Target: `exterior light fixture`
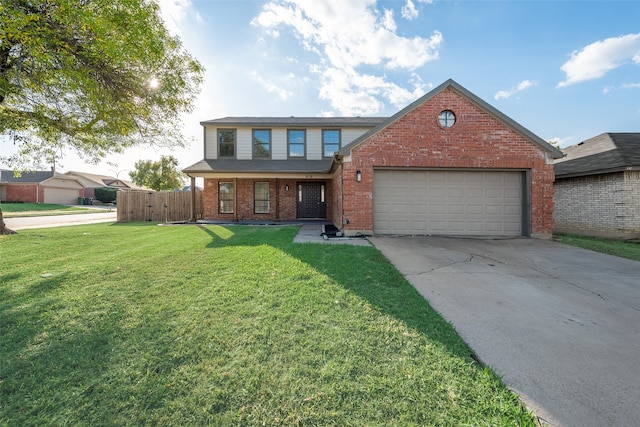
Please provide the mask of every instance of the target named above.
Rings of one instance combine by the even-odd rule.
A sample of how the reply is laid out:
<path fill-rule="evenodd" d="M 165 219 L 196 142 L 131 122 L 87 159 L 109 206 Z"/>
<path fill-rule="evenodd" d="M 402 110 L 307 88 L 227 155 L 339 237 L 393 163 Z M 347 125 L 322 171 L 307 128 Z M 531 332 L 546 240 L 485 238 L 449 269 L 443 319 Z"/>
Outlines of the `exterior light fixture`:
<path fill-rule="evenodd" d="M 285 186 L 285 191 L 289 191 L 289 186 L 287 183 Z"/>
<path fill-rule="evenodd" d="M 357 182 L 361 182 L 362 178 L 362 175 L 360 170 L 357 170 L 356 173 L 356 180 Z"/>

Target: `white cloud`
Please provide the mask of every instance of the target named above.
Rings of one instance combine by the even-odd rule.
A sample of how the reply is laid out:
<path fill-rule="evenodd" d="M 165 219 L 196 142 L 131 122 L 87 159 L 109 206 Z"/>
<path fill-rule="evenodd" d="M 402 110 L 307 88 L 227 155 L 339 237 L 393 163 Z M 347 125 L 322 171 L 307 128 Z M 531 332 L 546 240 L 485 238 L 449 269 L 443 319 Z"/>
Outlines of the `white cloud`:
<path fill-rule="evenodd" d="M 401 13 L 403 18 L 410 20 L 417 18 L 419 13 L 412 0 L 407 0 L 406 4 L 402 8 Z"/>
<path fill-rule="evenodd" d="M 161 16 L 167 28 L 172 34 L 179 35 L 182 33 L 182 27 L 188 15 L 188 10 L 191 6 L 191 0 L 154 0 L 159 4 L 160 8 Z"/>
<path fill-rule="evenodd" d="M 573 137 L 564 137 L 566 138 L 558 137 L 554 137 L 547 140 L 553 144 L 557 144 L 560 148 L 564 148 L 571 145 L 571 141 L 575 138 Z"/>
<path fill-rule="evenodd" d="M 566 79 L 558 84 L 558 88 L 577 83 L 602 77 L 608 72 L 630 61 L 640 64 L 640 33 L 615 37 L 597 41 L 583 48 L 582 50 L 573 52 L 569 61 L 562 65 L 561 70 L 566 74 Z"/>
<path fill-rule="evenodd" d="M 403 18 L 408 20 L 412 20 L 418 18 L 419 12 L 412 0 L 406 0 L 406 4 L 402 7 L 401 12 Z M 419 2 L 417 3 L 431 4 L 434 0 L 416 0 Z"/>
<path fill-rule="evenodd" d="M 393 83 L 382 73 L 378 76 L 362 73 L 358 69 L 363 67 L 388 69 L 397 72 L 414 70 L 431 61 L 438 59 L 439 51 L 443 38 L 440 32 L 434 31 L 430 37 L 402 37 L 396 34 L 397 26 L 391 9 L 376 9 L 376 0 L 325 0 L 321 1 L 305 0 L 273 0 L 263 6 L 261 13 L 252 21 L 253 25 L 263 28 L 267 33 L 284 28 L 290 29 L 306 50 L 316 54 L 320 60 L 308 65 L 310 69 L 314 69 L 321 77 L 320 98 L 329 100 L 334 108 L 345 114 L 373 114 L 384 108 L 384 101 L 396 104 L 400 98 L 404 100 L 410 95 L 415 99 L 416 87 L 412 90 L 404 89 Z"/>
<path fill-rule="evenodd" d="M 498 100 L 499 99 L 505 99 L 510 97 L 517 93 L 526 89 L 533 86 L 537 85 L 537 81 L 525 80 L 521 82 L 516 86 L 508 90 L 499 91 L 494 95 L 494 99 Z"/>
<path fill-rule="evenodd" d="M 282 100 L 286 100 L 293 96 L 292 92 L 272 82 L 268 81 L 264 78 L 256 71 L 252 71 L 251 76 L 259 83 L 264 87 L 267 92 L 275 94 L 278 98 Z M 288 80 L 290 79 L 292 80 L 296 78 L 291 73 L 284 77 Z"/>
<path fill-rule="evenodd" d="M 622 87 L 623 88 L 627 89 L 632 88 L 630 89 L 640 88 L 640 83 L 629 83 L 627 84 L 623 84 Z"/>

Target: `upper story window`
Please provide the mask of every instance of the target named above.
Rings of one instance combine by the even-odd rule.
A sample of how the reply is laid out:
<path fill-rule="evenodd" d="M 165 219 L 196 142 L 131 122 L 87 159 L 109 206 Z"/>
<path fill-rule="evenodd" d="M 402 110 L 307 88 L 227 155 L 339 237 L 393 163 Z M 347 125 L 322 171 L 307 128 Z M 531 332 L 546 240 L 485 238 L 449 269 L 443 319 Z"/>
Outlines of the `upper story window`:
<path fill-rule="evenodd" d="M 324 157 L 331 157 L 340 149 L 341 141 L 341 134 L 340 130 L 336 129 L 323 129 L 322 132 L 323 154 Z"/>
<path fill-rule="evenodd" d="M 288 130 L 287 134 L 288 142 L 288 153 L 289 157 L 305 157 L 305 146 L 306 134 L 305 130 Z"/>
<path fill-rule="evenodd" d="M 271 158 L 271 130 L 265 129 L 254 129 L 252 137 L 253 145 L 253 158 Z"/>
<path fill-rule="evenodd" d="M 218 142 L 219 146 L 218 148 L 219 158 L 228 157 L 235 158 L 236 133 L 236 129 L 218 129 Z"/>

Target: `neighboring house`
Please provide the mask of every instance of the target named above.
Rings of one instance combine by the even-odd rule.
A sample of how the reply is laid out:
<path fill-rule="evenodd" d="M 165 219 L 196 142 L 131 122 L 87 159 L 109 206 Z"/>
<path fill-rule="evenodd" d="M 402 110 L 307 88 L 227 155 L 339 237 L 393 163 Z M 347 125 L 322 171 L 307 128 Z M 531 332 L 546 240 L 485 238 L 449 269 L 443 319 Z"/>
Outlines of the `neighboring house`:
<path fill-rule="evenodd" d="M 0 201 L 7 202 L 40 203 L 71 204 L 76 204 L 79 198 L 82 194 L 82 185 L 75 179 L 68 176 L 50 171 L 23 172 L 18 176 L 14 176 L 14 172 L 10 170 L 0 170 Z"/>
<path fill-rule="evenodd" d="M 84 186 L 84 193 L 83 197 L 91 198 L 95 198 L 95 188 L 115 188 L 123 190 L 135 190 L 154 191 L 147 188 L 138 186 L 131 181 L 123 180 L 109 176 L 103 175 L 72 171 L 68 171 L 65 175 L 73 177 L 79 181 Z"/>
<path fill-rule="evenodd" d="M 559 232 L 617 238 L 640 238 L 640 133 L 605 133 L 562 150 L 566 156 L 555 161 L 555 231 Z"/>
<path fill-rule="evenodd" d="M 550 237 L 553 229 L 553 158 L 561 157 L 562 153 L 452 80 L 448 80 L 390 118 L 225 118 L 201 122 L 204 129 L 204 159 L 184 170 L 190 177 L 204 177 L 204 218 L 215 220 L 289 220 L 316 218 L 331 221 L 347 235 L 368 234 L 465 235 Z"/>
<path fill-rule="evenodd" d="M 5 202 L 44 203 L 44 188 L 41 183 L 54 176 L 54 171 L 48 171 L 24 172 L 19 176 L 15 176 L 13 171 L 2 169 L 0 172 L 0 201 Z"/>

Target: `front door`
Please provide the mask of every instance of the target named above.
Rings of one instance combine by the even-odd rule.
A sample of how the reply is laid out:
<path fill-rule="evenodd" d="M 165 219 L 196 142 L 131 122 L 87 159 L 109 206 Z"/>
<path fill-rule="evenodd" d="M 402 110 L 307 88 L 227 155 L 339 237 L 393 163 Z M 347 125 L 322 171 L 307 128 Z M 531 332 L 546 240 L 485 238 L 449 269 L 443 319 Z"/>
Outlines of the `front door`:
<path fill-rule="evenodd" d="M 297 183 L 297 218 L 326 218 L 325 183 Z"/>

